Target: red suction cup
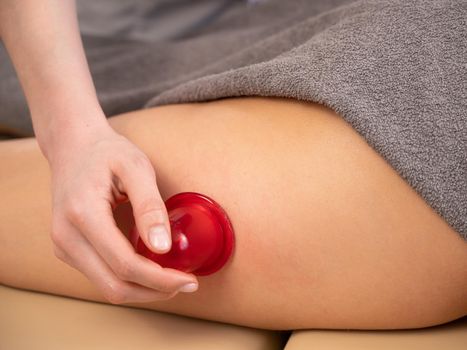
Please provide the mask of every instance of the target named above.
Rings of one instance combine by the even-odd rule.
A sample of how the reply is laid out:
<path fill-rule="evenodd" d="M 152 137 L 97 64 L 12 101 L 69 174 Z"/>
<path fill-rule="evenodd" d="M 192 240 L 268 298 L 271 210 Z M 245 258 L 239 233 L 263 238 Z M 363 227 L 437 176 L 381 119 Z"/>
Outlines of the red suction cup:
<path fill-rule="evenodd" d="M 149 250 L 140 238 L 135 225 L 130 232 L 130 240 L 138 253 L 150 259 L 160 265 L 201 276 L 211 274 L 222 268 L 232 254 L 234 243 L 234 232 L 227 215 L 220 205 L 205 195 L 192 192 L 185 192 L 174 195 L 165 201 L 170 221 L 172 240 L 172 247 L 170 251 L 164 254 L 156 254 Z"/>

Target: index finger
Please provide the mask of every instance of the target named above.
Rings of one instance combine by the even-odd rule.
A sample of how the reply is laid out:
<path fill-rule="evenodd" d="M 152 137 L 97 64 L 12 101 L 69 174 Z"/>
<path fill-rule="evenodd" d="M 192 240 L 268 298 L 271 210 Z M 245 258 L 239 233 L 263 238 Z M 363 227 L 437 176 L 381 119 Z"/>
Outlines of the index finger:
<path fill-rule="evenodd" d="M 179 289 L 188 284 L 195 283 L 197 288 L 197 282 L 194 275 L 185 273 L 177 270 L 164 268 L 136 253 L 130 243 L 118 228 L 113 218 L 112 211 L 109 204 L 103 198 L 99 203 L 94 197 L 86 202 L 94 203 L 94 206 L 86 206 L 86 208 L 72 223 L 86 238 L 94 247 L 98 253 L 120 279 L 133 282 L 160 291 L 169 293 Z"/>
<path fill-rule="evenodd" d="M 167 211 L 163 200 L 158 190 L 155 171 L 149 159 L 142 152 L 135 155 L 133 159 L 133 164 L 119 162 L 113 165 L 115 175 L 119 181 L 119 187 L 127 194 L 133 209 L 135 223 L 141 238 L 147 247 L 154 252 L 160 254 L 168 252 L 171 248 L 171 241 L 170 226 Z"/>

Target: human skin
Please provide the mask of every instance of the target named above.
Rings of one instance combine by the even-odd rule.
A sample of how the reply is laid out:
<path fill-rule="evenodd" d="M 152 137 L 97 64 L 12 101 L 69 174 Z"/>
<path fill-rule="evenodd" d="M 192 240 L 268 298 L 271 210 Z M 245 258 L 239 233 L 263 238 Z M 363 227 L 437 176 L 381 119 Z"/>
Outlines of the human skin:
<path fill-rule="evenodd" d="M 51 170 L 52 214 L 52 239 L 56 255 L 83 273 L 106 295 L 113 296 L 109 290 L 114 283 L 124 284 L 127 291 L 127 299 L 137 302 L 169 298 L 178 292 L 194 292 L 198 287 L 195 275 L 169 269 L 155 270 L 151 264 L 137 256 L 113 223 L 112 208 L 120 202 L 129 198 L 134 208 L 136 223 L 142 239 L 153 252 L 167 252 L 171 245 L 167 212 L 156 184 L 156 172 L 146 155 L 127 139 L 115 132 L 108 123 L 98 101 L 82 45 L 77 22 L 74 0 L 1 0 L 0 5 L 0 36 L 12 60 L 26 97 L 38 146 L 48 162 Z M 122 258 L 137 266 L 131 275 L 124 279 L 119 278 L 122 267 L 118 262 Z M 138 162 L 139 167 L 128 168 L 124 165 L 130 162 Z M 99 222 L 94 219 L 96 213 L 100 214 Z M 103 228 L 109 235 L 99 234 Z M 84 211 L 89 214 L 85 217 L 79 214 Z"/>
<path fill-rule="evenodd" d="M 443 323 L 467 315 L 467 244 L 391 167 L 362 137 L 337 114 L 320 105 L 286 99 L 248 97 L 227 99 L 210 102 L 162 106 L 112 117 L 109 121 L 113 129 L 128 138 L 144 151 L 158 171 L 157 183 L 164 200 L 178 192 L 192 191 L 206 194 L 222 205 L 231 219 L 236 235 L 236 250 L 227 265 L 214 275 L 199 277 L 199 290 L 189 294 L 181 293 L 170 299 L 144 303 L 126 303 L 126 286 L 115 284 L 112 290 L 114 303 L 265 329 L 292 329 L 315 328 L 338 329 L 395 329 L 424 327 Z M 80 273 L 55 257 L 50 237 L 51 206 L 49 169 L 34 138 L 0 142 L 2 169 L 0 173 L 0 282 L 11 286 L 106 303 L 100 291 Z M 125 235 L 132 224 L 131 208 L 122 203 L 115 211 L 116 222 Z M 134 267 L 127 263 L 123 278 L 131 275 Z"/>

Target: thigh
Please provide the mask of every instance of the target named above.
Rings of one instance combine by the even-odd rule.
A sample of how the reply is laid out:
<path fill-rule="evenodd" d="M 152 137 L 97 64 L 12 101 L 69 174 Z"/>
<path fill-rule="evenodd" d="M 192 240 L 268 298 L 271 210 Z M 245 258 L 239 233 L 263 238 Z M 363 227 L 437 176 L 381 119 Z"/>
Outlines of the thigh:
<path fill-rule="evenodd" d="M 277 329 L 322 328 L 400 328 L 421 327 L 445 322 L 467 314 L 467 245 L 397 174 L 344 120 L 330 110 L 316 104 L 284 99 L 238 98 L 205 103 L 164 106 L 125 114 L 110 119 L 111 125 L 145 151 L 155 167 L 159 189 L 164 199 L 183 191 L 196 191 L 212 197 L 224 207 L 232 220 L 236 235 L 236 248 L 230 263 L 216 274 L 199 278 L 200 289 L 194 294 L 178 294 L 174 299 L 135 306 L 255 327 Z M 0 211 L 0 251 L 1 281 L 15 286 L 99 301 L 104 300 L 81 275 L 54 258 L 48 236 L 50 227 L 50 204 L 48 168 L 33 139 L 3 142 L 0 146 L 0 157 L 6 166 L 0 177 L 0 190 L 3 195 Z M 131 207 L 120 207 L 114 214 L 119 225 L 126 232 L 131 222 Z"/>

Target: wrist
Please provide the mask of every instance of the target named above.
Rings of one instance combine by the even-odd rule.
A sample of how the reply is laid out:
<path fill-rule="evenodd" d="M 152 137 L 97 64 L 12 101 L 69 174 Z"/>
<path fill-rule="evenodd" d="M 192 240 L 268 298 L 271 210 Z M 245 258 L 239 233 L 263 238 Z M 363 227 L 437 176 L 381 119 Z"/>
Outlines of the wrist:
<path fill-rule="evenodd" d="M 36 138 L 40 148 L 47 160 L 51 163 L 57 158 L 59 153 L 71 151 L 78 149 L 91 140 L 97 138 L 99 134 L 105 133 L 112 129 L 109 124 L 102 110 L 100 109 L 67 113 L 65 112 L 49 115 L 48 123 L 39 127 L 34 126 L 34 116 L 33 122 Z M 40 117 L 35 120 L 41 120 Z"/>

